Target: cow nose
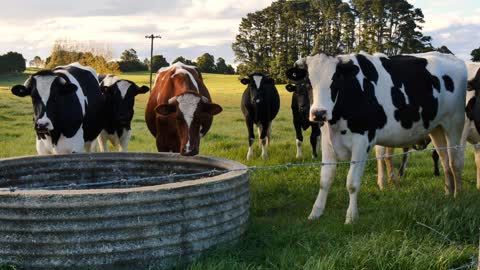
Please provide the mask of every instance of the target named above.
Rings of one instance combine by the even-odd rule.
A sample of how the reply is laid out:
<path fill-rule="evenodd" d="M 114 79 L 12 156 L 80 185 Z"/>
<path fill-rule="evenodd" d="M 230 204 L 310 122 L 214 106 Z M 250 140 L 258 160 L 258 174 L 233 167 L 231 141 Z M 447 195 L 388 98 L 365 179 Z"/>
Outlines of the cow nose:
<path fill-rule="evenodd" d="M 186 152 L 188 151 L 183 150 L 181 153 L 182 156 L 194 156 L 198 154 L 199 153 L 198 149 L 191 149 L 193 150 Z"/>
<path fill-rule="evenodd" d="M 327 114 L 326 110 L 315 110 L 311 112 L 310 120 L 314 122 L 323 122 L 327 120 L 326 117 Z"/>
<path fill-rule="evenodd" d="M 48 129 L 48 123 L 36 123 L 35 125 L 35 129 L 38 131 L 47 131 Z"/>

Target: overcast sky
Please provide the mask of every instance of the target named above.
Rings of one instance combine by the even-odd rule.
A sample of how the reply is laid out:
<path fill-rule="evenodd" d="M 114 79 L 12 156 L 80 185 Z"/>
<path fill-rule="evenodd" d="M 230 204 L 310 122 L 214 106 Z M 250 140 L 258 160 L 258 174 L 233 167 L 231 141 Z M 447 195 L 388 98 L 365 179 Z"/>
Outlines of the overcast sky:
<path fill-rule="evenodd" d="M 150 43 L 145 37 L 146 34 L 160 34 L 163 39 L 155 41 L 154 54 L 163 54 L 169 62 L 180 55 L 193 60 L 198 56 L 206 52 L 226 59 L 228 63 L 233 63 L 234 57 L 231 46 L 237 32 L 240 21 L 246 14 L 263 8 L 271 4 L 271 0 L 97 0 L 67 1 L 63 0 L 20 0 L 16 1 L 3 1 L 0 11 L 0 35 L 3 39 L 0 43 L 0 54 L 10 51 L 20 52 L 29 60 L 38 54 L 43 58 L 49 55 L 54 39 L 66 39 L 85 42 L 94 41 L 109 45 L 113 50 L 114 56 L 118 58 L 124 49 L 134 48 L 142 59 L 148 56 Z M 422 9 L 425 15 L 424 33 L 432 36 L 434 46 L 445 45 L 461 58 L 468 59 L 472 49 L 480 47 L 480 0 L 410 0 L 409 2 Z"/>

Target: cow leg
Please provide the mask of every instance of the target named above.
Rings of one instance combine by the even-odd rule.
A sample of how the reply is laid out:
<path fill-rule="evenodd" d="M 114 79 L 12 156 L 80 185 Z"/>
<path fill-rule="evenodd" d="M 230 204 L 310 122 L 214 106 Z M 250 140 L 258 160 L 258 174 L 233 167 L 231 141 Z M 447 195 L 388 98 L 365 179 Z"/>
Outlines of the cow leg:
<path fill-rule="evenodd" d="M 434 175 L 436 176 L 440 176 L 439 165 L 439 155 L 437 151 L 435 150 L 433 150 L 432 153 L 432 157 L 434 164 Z"/>
<path fill-rule="evenodd" d="M 126 152 L 128 151 L 128 147 L 129 141 L 131 137 L 131 130 L 127 130 L 125 129 L 123 133 L 121 138 L 119 138 L 119 142 L 118 149 L 120 152 Z"/>
<path fill-rule="evenodd" d="M 464 128 L 464 122 L 452 121 L 450 124 L 452 125 L 456 123 L 460 126 L 456 127 L 449 127 L 444 130 L 447 142 L 449 159 L 450 163 L 450 167 L 452 171 L 452 175 L 454 176 L 454 197 L 456 198 L 459 194 L 462 189 L 462 172 L 464 165 L 465 149 L 467 138 L 467 132 L 463 132 Z M 465 120 L 465 116 L 463 114 L 462 120 Z M 454 148 L 457 146 L 463 146 L 459 148 Z"/>
<path fill-rule="evenodd" d="M 107 144 L 107 132 L 104 130 L 102 130 L 97 139 L 99 144 L 100 152 L 106 152 L 108 151 Z"/>
<path fill-rule="evenodd" d="M 41 140 L 37 139 L 36 142 L 36 148 L 38 155 L 46 155 L 53 154 L 53 152 L 51 150 L 51 146 L 49 147 L 46 142 L 45 140 L 45 142 Z"/>
<path fill-rule="evenodd" d="M 302 157 L 302 150 L 303 138 L 302 129 L 300 121 L 296 118 L 294 113 L 294 117 L 293 121 L 295 129 L 296 135 L 296 148 L 297 146 L 296 153 L 296 158 L 298 159 Z"/>
<path fill-rule="evenodd" d="M 329 190 L 332 184 L 335 177 L 336 169 L 336 165 L 322 165 L 320 175 L 320 185 L 319 192 L 311 212 L 308 218 L 310 220 L 314 220 L 319 218 L 323 214 L 325 207 L 328 195 Z M 337 158 L 332 146 L 329 142 L 329 139 L 327 135 L 328 129 L 324 128 L 322 131 L 323 135 L 321 139 L 322 163 L 333 163 L 337 162 Z M 328 125 L 323 125 L 325 127 Z"/>
<path fill-rule="evenodd" d="M 315 124 L 311 126 L 312 132 L 310 137 L 310 141 L 312 148 L 312 156 L 313 158 L 317 158 L 318 154 L 317 153 L 317 148 L 319 144 L 320 132 L 320 128 L 319 130 L 318 124 Z"/>
<path fill-rule="evenodd" d="M 439 155 L 445 176 L 445 192 L 447 195 L 451 194 L 454 190 L 454 183 L 452 171 L 450 169 L 450 164 L 448 152 L 445 148 L 447 145 L 446 139 L 442 128 L 438 127 L 430 133 L 430 137 L 434 146 L 438 150 L 436 150 Z"/>
<path fill-rule="evenodd" d="M 261 133 L 260 134 L 260 138 L 262 149 L 262 153 L 261 155 L 262 159 L 266 160 L 268 157 L 267 150 L 266 152 L 267 140 L 267 136 L 269 128 L 270 124 L 271 126 L 271 121 L 270 123 L 262 123 L 261 130 L 260 128 Z"/>
<path fill-rule="evenodd" d="M 405 148 L 407 147 L 403 148 L 402 147 L 403 152 L 402 161 L 399 171 L 399 176 L 400 178 L 404 177 L 405 173 L 406 164 L 407 164 L 409 156 L 408 152 L 409 150 L 409 148 Z"/>
<path fill-rule="evenodd" d="M 267 146 L 270 146 L 271 138 L 272 129 L 273 119 L 271 123 L 270 121 L 267 132 Z"/>
<path fill-rule="evenodd" d="M 357 204 L 358 198 L 358 193 L 360 189 L 361 179 L 364 173 L 366 162 L 351 163 L 347 177 L 347 181 L 346 186 L 349 193 L 349 205 L 346 216 L 345 224 L 350 224 L 354 222 L 359 217 Z M 370 144 L 369 143 L 367 136 L 357 135 L 353 135 L 352 150 L 351 162 L 362 161 L 366 160 L 368 156 L 368 152 L 367 150 Z"/>
<path fill-rule="evenodd" d="M 395 148 L 391 147 L 387 147 L 386 150 L 386 154 L 385 161 L 387 174 L 388 178 L 388 182 L 391 184 L 398 184 L 398 179 L 395 174 L 393 164 L 393 158 L 392 156 L 394 153 Z"/>
<path fill-rule="evenodd" d="M 254 124 L 252 120 L 247 118 L 246 123 L 248 131 L 249 148 L 246 159 L 249 160 L 253 157 L 253 145 L 255 138 L 253 126 Z"/>
<path fill-rule="evenodd" d="M 375 146 L 377 166 L 377 184 L 380 190 L 382 190 L 385 188 L 386 184 L 384 172 L 384 165 L 383 167 L 385 152 L 386 154 L 386 147 L 385 147 L 378 145 L 376 146 Z"/>
<path fill-rule="evenodd" d="M 476 165 L 477 179 L 477 189 L 480 190 L 480 147 L 479 145 L 475 145 L 475 161 Z"/>
<path fill-rule="evenodd" d="M 84 148 L 85 150 L 85 152 L 96 152 L 96 148 L 97 144 L 96 145 L 96 140 L 92 140 L 94 141 L 89 141 L 85 142 Z"/>

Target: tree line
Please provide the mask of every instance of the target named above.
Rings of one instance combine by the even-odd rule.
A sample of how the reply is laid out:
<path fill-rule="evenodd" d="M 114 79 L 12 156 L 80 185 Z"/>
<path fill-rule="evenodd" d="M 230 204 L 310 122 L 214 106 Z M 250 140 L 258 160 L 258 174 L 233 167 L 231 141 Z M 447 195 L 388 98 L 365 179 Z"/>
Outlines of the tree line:
<path fill-rule="evenodd" d="M 421 33 L 424 16 L 420 8 L 416 8 L 405 0 L 351 0 L 347 2 L 339 0 L 277 0 L 265 9 L 249 14 L 243 18 L 239 26 L 239 32 L 232 46 L 236 60 L 239 64 L 237 72 L 243 75 L 255 71 L 266 71 L 274 78 L 281 81 L 285 81 L 285 70 L 292 65 L 300 57 L 315 54 L 321 52 L 333 55 L 364 51 L 371 53 L 380 52 L 391 55 L 422 52 L 432 50 L 431 37 Z"/>

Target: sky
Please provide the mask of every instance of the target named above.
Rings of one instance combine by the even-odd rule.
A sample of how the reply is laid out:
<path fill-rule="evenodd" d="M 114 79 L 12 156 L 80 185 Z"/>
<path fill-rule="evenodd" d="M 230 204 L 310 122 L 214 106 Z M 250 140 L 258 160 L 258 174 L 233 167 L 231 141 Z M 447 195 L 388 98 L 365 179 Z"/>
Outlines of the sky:
<path fill-rule="evenodd" d="M 223 57 L 229 63 L 234 64 L 234 56 L 231 45 L 235 38 L 241 18 L 250 12 L 262 9 L 270 5 L 273 0 L 84 0 L 75 2 L 62 0 L 24 0 L 12 1 L 2 0 L 2 7 L 0 11 L 0 34 L 3 38 L 0 44 L 0 55 L 9 51 L 21 52 L 28 61 L 38 54 L 43 59 L 49 55 L 53 42 L 58 39 L 65 39 L 87 43 L 92 41 L 110 47 L 113 51 L 114 57 L 118 58 L 125 49 L 134 48 L 142 60 L 150 54 L 150 41 L 144 38 L 148 34 L 159 34 L 163 38 L 155 41 L 154 54 L 163 54 L 170 62 L 180 55 L 192 60 L 206 52 L 213 54 L 216 58 Z M 432 36 L 434 46 L 446 45 L 458 56 L 467 60 L 471 51 L 480 46 L 480 0 L 409 0 L 414 6 L 422 9 L 425 15 L 424 34 Z"/>

